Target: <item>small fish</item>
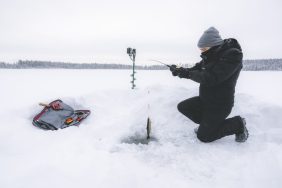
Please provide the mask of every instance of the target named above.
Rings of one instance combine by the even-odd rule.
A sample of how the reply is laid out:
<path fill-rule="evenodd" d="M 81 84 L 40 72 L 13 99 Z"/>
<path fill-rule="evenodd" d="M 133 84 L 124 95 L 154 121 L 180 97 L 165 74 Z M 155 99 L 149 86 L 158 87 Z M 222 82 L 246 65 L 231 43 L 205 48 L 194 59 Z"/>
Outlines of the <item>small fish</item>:
<path fill-rule="evenodd" d="M 149 117 L 147 119 L 147 124 L 146 128 L 147 132 L 147 139 L 150 139 L 151 127 L 151 121 Z"/>

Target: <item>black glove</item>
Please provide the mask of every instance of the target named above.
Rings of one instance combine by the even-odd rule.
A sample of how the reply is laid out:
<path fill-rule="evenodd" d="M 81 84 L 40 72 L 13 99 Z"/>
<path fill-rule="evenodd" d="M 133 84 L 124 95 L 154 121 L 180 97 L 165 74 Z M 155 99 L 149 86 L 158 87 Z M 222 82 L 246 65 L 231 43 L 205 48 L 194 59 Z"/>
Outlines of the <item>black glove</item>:
<path fill-rule="evenodd" d="M 173 65 L 170 66 L 170 71 L 171 71 L 173 76 L 178 76 L 179 72 L 179 68 L 177 68 L 177 66 L 173 64 Z"/>
<path fill-rule="evenodd" d="M 190 77 L 190 71 L 188 69 L 181 67 L 179 68 L 178 69 L 178 76 L 181 78 L 185 78 L 189 79 Z"/>

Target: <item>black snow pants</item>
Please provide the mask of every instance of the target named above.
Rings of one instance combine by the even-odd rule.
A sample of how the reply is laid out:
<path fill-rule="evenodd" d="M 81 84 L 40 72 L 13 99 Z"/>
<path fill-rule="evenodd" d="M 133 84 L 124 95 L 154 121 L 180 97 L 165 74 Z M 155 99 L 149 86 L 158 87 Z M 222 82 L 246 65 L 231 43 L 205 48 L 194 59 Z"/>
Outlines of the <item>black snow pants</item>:
<path fill-rule="evenodd" d="M 203 142 L 211 142 L 215 140 L 219 139 L 225 136 L 236 134 L 241 132 L 243 126 L 239 116 L 234 117 L 226 119 L 231 112 L 233 106 L 227 107 L 220 107 L 212 106 L 214 107 L 203 105 L 199 97 L 194 97 L 183 101 L 178 104 L 178 110 L 187 117 L 197 124 L 200 124 L 197 134 L 197 138 Z"/>

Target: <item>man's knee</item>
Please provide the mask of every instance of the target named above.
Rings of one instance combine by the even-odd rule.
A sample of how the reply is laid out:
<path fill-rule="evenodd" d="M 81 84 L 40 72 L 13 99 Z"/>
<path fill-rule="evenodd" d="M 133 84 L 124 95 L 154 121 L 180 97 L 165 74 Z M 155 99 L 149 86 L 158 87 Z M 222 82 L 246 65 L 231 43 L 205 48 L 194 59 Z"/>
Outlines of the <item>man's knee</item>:
<path fill-rule="evenodd" d="M 197 134 L 197 138 L 202 142 L 206 143 L 213 142 L 215 140 L 212 135 L 207 135 L 202 133 L 198 131 Z"/>
<path fill-rule="evenodd" d="M 180 102 L 177 106 L 177 108 L 179 112 L 183 112 L 184 111 L 183 108 L 184 110 L 184 106 L 183 102 Z"/>

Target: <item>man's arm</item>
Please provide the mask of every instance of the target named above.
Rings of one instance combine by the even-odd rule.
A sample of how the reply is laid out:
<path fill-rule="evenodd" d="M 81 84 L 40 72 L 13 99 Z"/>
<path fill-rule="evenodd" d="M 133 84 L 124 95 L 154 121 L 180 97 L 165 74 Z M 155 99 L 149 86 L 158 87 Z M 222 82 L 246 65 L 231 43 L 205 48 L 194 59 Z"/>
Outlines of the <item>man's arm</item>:
<path fill-rule="evenodd" d="M 200 70 L 201 68 L 202 61 L 201 61 L 197 63 L 192 67 L 191 68 L 187 68 L 187 70 L 192 71 L 196 70 Z"/>
<path fill-rule="evenodd" d="M 219 60 L 214 66 L 211 70 L 203 69 L 205 70 L 193 70 L 189 71 L 189 78 L 192 80 L 201 84 L 207 85 L 209 86 L 216 85 L 224 81 L 234 74 L 238 69 L 242 68 L 242 63 L 241 65 L 243 54 L 239 50 L 235 49 L 231 49 L 222 57 Z"/>

